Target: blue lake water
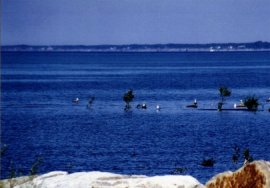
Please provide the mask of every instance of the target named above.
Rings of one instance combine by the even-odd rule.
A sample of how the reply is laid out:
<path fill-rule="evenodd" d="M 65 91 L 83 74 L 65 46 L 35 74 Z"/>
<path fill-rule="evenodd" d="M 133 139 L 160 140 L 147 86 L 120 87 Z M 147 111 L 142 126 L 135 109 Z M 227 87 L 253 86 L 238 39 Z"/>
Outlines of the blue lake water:
<path fill-rule="evenodd" d="M 242 150 L 248 147 L 254 159 L 270 160 L 270 114 L 268 110 L 270 104 L 265 102 L 270 96 L 270 52 L 183 53 L 36 53 L 32 52 L 22 53 L 2 53 L 1 94 L 1 145 L 7 144 L 7 150 L 1 158 L 1 179 L 8 177 L 11 171 L 11 160 L 18 175 L 26 175 L 38 156 L 44 161 L 38 168 L 39 174 L 55 170 L 64 170 L 69 172 L 84 171 L 106 171 L 124 174 L 137 174 L 154 175 L 171 174 L 178 167 L 186 168 L 185 174 L 190 174 L 202 182 L 206 181 L 216 173 L 228 170 L 234 170 L 243 164 L 243 158 L 236 164 L 232 163 L 233 146 L 237 144 Z M 206 111 L 191 109 L 184 107 L 196 98 L 198 102 L 199 108 L 216 108 L 218 100 L 218 88 L 222 84 L 232 89 L 232 95 L 227 98 L 224 108 L 232 108 L 234 103 L 238 103 L 247 96 L 255 94 L 265 110 L 254 113 L 243 111 Z M 123 94 L 130 88 L 134 89 L 135 99 L 131 104 L 133 108 L 128 112 L 124 112 Z M 216 162 L 214 167 L 202 167 L 200 164 L 204 158 L 213 158 Z M 95 96 L 95 101 L 90 109 L 86 107 L 88 96 Z M 144 102 L 148 104 L 147 110 L 140 110 L 135 108 L 136 104 Z M 80 98 L 80 103 L 76 105 L 71 102 L 76 97 Z M 161 105 L 161 111 L 156 111 L 156 104 Z"/>

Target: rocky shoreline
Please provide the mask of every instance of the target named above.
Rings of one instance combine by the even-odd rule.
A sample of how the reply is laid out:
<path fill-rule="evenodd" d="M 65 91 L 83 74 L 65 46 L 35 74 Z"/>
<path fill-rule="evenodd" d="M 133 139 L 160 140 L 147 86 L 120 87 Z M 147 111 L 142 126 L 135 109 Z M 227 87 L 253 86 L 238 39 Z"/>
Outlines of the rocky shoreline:
<path fill-rule="evenodd" d="M 122 175 L 105 172 L 80 172 L 68 174 L 67 172 L 60 171 L 56 171 L 37 176 L 26 176 L 12 179 L 2 180 L 0 182 L 0 188 L 7 188 L 13 187 L 18 188 L 84 188 L 88 187 L 93 188 L 270 188 L 270 162 L 261 160 L 259 160 L 245 165 L 236 171 L 234 172 L 229 171 L 218 174 L 211 179 L 204 185 L 202 184 L 192 176 L 184 175 L 168 175 L 151 177 L 140 175 Z"/>

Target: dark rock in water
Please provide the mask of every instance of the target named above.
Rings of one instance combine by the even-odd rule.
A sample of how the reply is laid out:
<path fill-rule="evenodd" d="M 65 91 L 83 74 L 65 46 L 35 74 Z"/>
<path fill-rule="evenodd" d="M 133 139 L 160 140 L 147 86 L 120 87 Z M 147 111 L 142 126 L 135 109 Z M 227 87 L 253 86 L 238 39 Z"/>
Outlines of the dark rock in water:
<path fill-rule="evenodd" d="M 190 108 L 197 108 L 198 107 L 197 104 L 197 100 L 195 99 L 191 105 L 188 105 L 185 107 Z"/>
<path fill-rule="evenodd" d="M 139 104 L 135 107 L 138 109 L 147 109 L 147 106 L 144 102 L 143 104 Z"/>
<path fill-rule="evenodd" d="M 193 105 L 188 105 L 185 107 L 190 108 L 197 108 L 197 105 L 195 104 L 191 104 Z"/>
<path fill-rule="evenodd" d="M 142 104 L 142 109 L 147 109 L 147 108 L 146 104 Z"/>
<path fill-rule="evenodd" d="M 209 167 L 213 167 L 215 162 L 213 159 L 213 158 L 209 159 L 204 159 L 201 164 L 202 166 Z"/>
<path fill-rule="evenodd" d="M 270 188 L 270 162 L 264 161 L 260 160 L 262 161 L 255 161 L 251 163 L 248 163 L 238 170 L 234 172 L 225 172 L 217 175 L 205 184 L 207 188 Z"/>

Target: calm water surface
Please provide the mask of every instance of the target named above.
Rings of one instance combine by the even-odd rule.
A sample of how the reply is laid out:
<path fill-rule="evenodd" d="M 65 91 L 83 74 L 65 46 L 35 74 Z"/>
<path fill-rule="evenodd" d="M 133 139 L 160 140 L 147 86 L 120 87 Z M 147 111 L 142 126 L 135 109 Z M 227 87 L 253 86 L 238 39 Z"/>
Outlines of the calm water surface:
<path fill-rule="evenodd" d="M 241 149 L 249 148 L 254 159 L 270 160 L 270 113 L 266 111 L 270 106 L 265 101 L 270 95 L 270 52 L 200 53 L 30 53 L 2 53 L 2 65 L 1 82 L 2 86 L 1 101 L 1 143 L 8 146 L 1 160 L 1 179 L 9 176 L 12 167 L 17 170 L 18 175 L 28 174 L 31 167 L 37 157 L 42 157 L 43 163 L 38 167 L 39 173 L 43 173 L 54 170 L 64 170 L 69 172 L 82 171 L 107 171 L 117 173 L 154 175 L 171 174 L 178 166 L 188 169 L 182 174 L 189 174 L 204 182 L 215 174 L 227 170 L 234 170 L 243 164 L 243 158 L 236 164 L 232 163 L 233 146 L 237 144 Z M 230 108 L 246 96 L 255 94 L 259 99 L 265 110 L 256 113 L 240 111 L 222 111 L 224 112 L 195 110 L 184 108 L 196 98 L 200 108 L 216 108 L 218 100 L 218 93 L 217 88 L 221 85 L 226 85 L 232 89 L 232 96 L 227 99 L 225 108 Z M 132 104 L 133 108 L 128 113 L 124 111 L 123 93 L 130 88 L 134 90 L 135 98 Z M 213 158 L 216 162 L 214 167 L 203 167 L 199 164 L 205 158 Z M 91 109 L 86 108 L 88 96 L 96 96 Z M 148 110 L 139 110 L 135 108 L 136 104 L 146 102 L 148 106 Z M 77 106 L 71 102 L 74 97 L 80 98 L 80 102 Z M 156 112 L 155 105 L 161 105 L 161 110 Z"/>

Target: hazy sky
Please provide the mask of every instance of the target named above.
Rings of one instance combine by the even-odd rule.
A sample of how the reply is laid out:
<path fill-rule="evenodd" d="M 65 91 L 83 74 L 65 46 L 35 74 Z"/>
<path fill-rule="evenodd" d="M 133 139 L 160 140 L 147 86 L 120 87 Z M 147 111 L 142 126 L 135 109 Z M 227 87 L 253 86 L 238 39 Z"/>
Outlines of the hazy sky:
<path fill-rule="evenodd" d="M 72 44 L 89 44 L 87 45 L 100 44 L 161 43 L 199 43 L 222 42 L 248 42 L 261 40 L 264 41 L 270 41 L 270 0 L 2 0 L 2 13 L 1 30 L 2 44 L 26 44 L 39 45 L 43 44 L 47 45 L 51 44 L 55 45 Z"/>

